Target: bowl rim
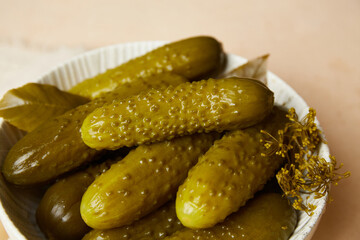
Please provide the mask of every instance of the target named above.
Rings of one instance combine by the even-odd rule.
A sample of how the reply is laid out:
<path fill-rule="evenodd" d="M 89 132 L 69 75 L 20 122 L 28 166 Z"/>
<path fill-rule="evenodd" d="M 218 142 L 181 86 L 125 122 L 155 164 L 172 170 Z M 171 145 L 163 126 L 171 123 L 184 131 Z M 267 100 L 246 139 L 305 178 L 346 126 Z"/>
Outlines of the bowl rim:
<path fill-rule="evenodd" d="M 108 51 L 113 50 L 119 48 L 123 48 L 134 47 L 137 45 L 152 44 L 151 48 L 156 48 L 169 42 L 167 41 L 137 41 L 133 42 L 128 42 L 106 46 L 98 48 L 93 49 L 76 55 L 67 60 L 60 63 L 55 66 L 38 77 L 32 82 L 37 82 L 44 83 L 45 77 L 56 71 L 65 67 L 66 65 L 71 64 L 85 57 L 89 57 L 93 55 L 96 55 L 103 51 Z M 289 240 L 301 240 L 310 239 L 314 233 L 322 215 L 325 211 L 328 194 L 327 195 L 319 200 L 321 200 L 316 209 L 316 210 L 309 220 L 304 226 L 301 235 L 298 236 L 292 235 Z M 2 202 L 2 200 L 0 197 L 0 219 L 10 239 L 28 240 L 27 239 L 18 228 L 10 218 L 5 209 Z M 274 79 L 284 85 L 290 93 L 292 95 L 296 96 L 298 100 L 302 102 L 302 104 L 306 106 L 307 110 L 309 107 L 305 101 L 289 84 L 273 73 L 267 70 L 268 79 Z M 232 54 L 227 53 L 227 57 L 237 58 L 241 62 L 240 65 L 247 62 L 248 60 L 238 55 Z M 329 154 L 329 149 L 327 144 L 322 144 L 321 148 L 322 148 L 325 153 Z M 0 120 L 0 126 L 2 125 L 4 121 L 1 117 Z M 319 122 L 316 118 L 316 122 L 321 129 Z M 25 85 L 28 82 L 24 82 Z M 295 230 L 293 234 L 296 234 Z M 326 137 L 322 134 L 324 138 Z M 1 126 L 0 131 L 2 130 Z"/>

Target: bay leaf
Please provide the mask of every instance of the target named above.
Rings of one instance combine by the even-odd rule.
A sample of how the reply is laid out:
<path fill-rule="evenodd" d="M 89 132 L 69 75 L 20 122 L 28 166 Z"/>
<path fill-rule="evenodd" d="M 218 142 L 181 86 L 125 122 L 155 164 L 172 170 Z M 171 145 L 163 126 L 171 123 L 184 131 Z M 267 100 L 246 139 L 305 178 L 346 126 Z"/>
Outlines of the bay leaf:
<path fill-rule="evenodd" d="M 21 87 L 10 90 L 6 93 L 0 101 L 0 116 L 6 121 L 20 129 L 30 132 L 48 120 L 54 117 L 62 114 L 71 109 L 90 101 L 86 98 L 63 91 L 54 86 L 36 83 L 29 83 Z"/>
<path fill-rule="evenodd" d="M 265 85 L 267 82 L 267 60 L 269 56 L 269 54 L 264 55 L 251 60 L 244 64 L 234 69 L 227 73 L 225 73 L 220 77 L 240 77 L 253 78 L 258 80 L 264 83 Z"/>

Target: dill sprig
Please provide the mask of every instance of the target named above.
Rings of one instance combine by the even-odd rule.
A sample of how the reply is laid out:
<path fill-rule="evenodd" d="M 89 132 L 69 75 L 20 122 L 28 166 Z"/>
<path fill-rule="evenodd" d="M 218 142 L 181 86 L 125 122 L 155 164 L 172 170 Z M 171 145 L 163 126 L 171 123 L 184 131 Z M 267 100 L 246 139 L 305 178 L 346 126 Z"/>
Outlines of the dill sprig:
<path fill-rule="evenodd" d="M 350 176 L 350 172 L 346 172 L 342 174 L 336 172 L 344 165 L 340 164 L 338 167 L 334 156 L 329 156 L 330 162 L 318 156 L 318 149 L 321 142 L 326 143 L 321 136 L 321 132 L 315 123 L 316 111 L 310 107 L 308 114 L 300 121 L 294 108 L 290 108 L 286 116 L 289 120 L 285 127 L 277 132 L 277 136 L 270 135 L 267 131 L 261 130 L 264 136 L 261 140 L 267 150 L 262 155 L 271 155 L 275 154 L 281 156 L 285 159 L 285 164 L 279 171 L 276 176 L 279 184 L 285 195 L 293 200 L 292 204 L 295 209 L 304 211 L 311 216 L 317 207 L 307 201 L 313 193 L 315 199 L 325 196 L 329 191 L 331 184 L 337 185 L 340 180 Z"/>

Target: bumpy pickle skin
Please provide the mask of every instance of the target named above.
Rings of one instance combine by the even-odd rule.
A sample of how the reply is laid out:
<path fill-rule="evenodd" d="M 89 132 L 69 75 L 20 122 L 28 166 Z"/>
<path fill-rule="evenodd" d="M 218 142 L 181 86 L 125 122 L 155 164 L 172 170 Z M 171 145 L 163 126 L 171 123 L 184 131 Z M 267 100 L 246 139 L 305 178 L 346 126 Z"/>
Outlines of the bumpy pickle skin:
<path fill-rule="evenodd" d="M 115 99 L 120 99 L 154 88 L 159 88 L 171 85 L 177 85 L 189 81 L 185 78 L 175 74 L 165 73 L 147 78 L 147 84 L 129 83 L 103 96 L 69 111 L 62 115 L 50 120 L 22 138 L 11 148 L 6 158 L 2 167 L 3 174 L 7 181 L 17 185 L 35 185 L 50 181 L 63 174 L 89 162 L 97 158 L 102 152 L 90 148 L 84 144 L 81 138 L 80 129 L 83 121 L 87 115 L 97 108 L 102 106 L 106 103 L 110 103 Z"/>
<path fill-rule="evenodd" d="M 89 187 L 85 193 L 82 200 L 80 209 L 81 215 L 87 225 L 95 229 L 109 229 L 119 227 L 130 224 L 156 209 L 175 196 L 178 187 L 187 176 L 187 172 L 192 166 L 196 164 L 198 157 L 208 150 L 217 136 L 217 133 L 211 133 L 207 134 L 203 133 L 179 138 L 149 145 L 142 145 L 133 150 L 121 161 L 112 165 L 110 169 L 94 181 Z"/>
<path fill-rule="evenodd" d="M 208 228 L 224 220 L 227 216 L 236 211 L 245 204 L 247 200 L 253 197 L 256 192 L 262 188 L 265 184 L 275 173 L 282 163 L 282 159 L 279 155 L 261 156 L 264 151 L 263 143 L 260 143 L 261 136 L 260 129 L 265 129 L 272 132 L 282 129 L 286 121 L 286 112 L 275 107 L 273 112 L 262 124 L 242 130 L 236 130 L 226 133 L 221 139 L 216 141 L 212 147 L 201 157 L 196 165 L 190 170 L 187 178 L 179 188 L 176 200 L 176 209 L 178 217 L 184 226 L 195 229 Z"/>
<path fill-rule="evenodd" d="M 42 199 L 37 210 L 36 215 L 37 222 L 43 232 L 49 239 L 64 240 L 74 240 L 81 239 L 85 234 L 91 230 L 82 219 L 80 213 L 80 204 L 82 196 L 88 187 L 95 179 L 99 175 L 109 169 L 111 164 L 122 159 L 119 157 L 115 159 L 110 159 L 98 165 L 91 166 L 85 170 L 73 174 L 58 181 L 47 190 Z"/>
<path fill-rule="evenodd" d="M 151 240 L 155 239 L 159 240 L 169 236 L 179 230 L 184 228 L 179 220 L 177 219 L 175 209 L 175 201 L 170 201 L 162 207 L 128 226 L 123 226 L 123 227 L 105 230 L 98 230 L 94 229 L 84 236 L 82 240 L 129 240 L 127 239 L 136 240 Z"/>
<path fill-rule="evenodd" d="M 286 199 L 282 198 L 281 194 L 273 193 L 268 193 L 257 196 L 246 204 L 246 205 L 237 212 L 231 215 L 223 222 L 218 224 L 212 228 L 195 230 L 187 228 L 180 230 L 169 237 L 165 238 L 167 240 L 227 240 L 233 239 L 260 240 L 287 240 L 293 232 L 297 223 L 297 217 L 296 212 L 288 203 Z"/>
<path fill-rule="evenodd" d="M 242 128 L 256 124 L 266 117 L 271 111 L 274 100 L 273 93 L 263 84 L 255 80 L 243 78 L 229 78 L 227 79 L 213 79 L 181 84 L 176 87 L 171 86 L 166 89 L 154 90 L 118 101 L 95 110 L 84 120 L 81 130 L 83 141 L 90 147 L 96 149 L 117 149 L 124 146 L 130 146 L 171 139 L 176 136 L 188 135 L 198 132 L 220 131 Z"/>
<path fill-rule="evenodd" d="M 160 73 L 169 72 L 181 75 L 191 80 L 198 79 L 202 77 L 207 76 L 221 68 L 223 61 L 224 55 L 221 44 L 214 38 L 202 36 L 203 37 L 195 37 L 168 44 L 152 51 L 144 55 L 129 61 L 113 69 L 108 70 L 104 73 L 92 78 L 86 80 L 73 87 L 69 92 L 90 98 L 98 97 L 104 93 L 112 90 L 128 82 L 137 82 L 140 84 L 144 81 L 141 79 Z"/>

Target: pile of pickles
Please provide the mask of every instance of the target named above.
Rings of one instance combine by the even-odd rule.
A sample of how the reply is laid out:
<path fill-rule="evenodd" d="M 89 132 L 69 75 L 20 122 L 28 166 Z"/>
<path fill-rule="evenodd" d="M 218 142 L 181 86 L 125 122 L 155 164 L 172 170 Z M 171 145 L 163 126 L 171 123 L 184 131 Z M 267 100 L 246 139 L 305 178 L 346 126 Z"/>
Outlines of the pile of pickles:
<path fill-rule="evenodd" d="M 47 238 L 60 240 L 82 239 L 86 240 L 157 239 L 263 239 L 289 239 L 297 223 L 296 212 L 276 189 L 261 191 L 284 162 L 280 156 L 261 154 L 266 150 L 261 141 L 260 129 L 274 134 L 287 123 L 286 110 L 274 105 L 274 94 L 263 82 L 266 69 L 262 66 L 267 56 L 254 60 L 228 73 L 222 73 L 227 58 L 220 43 L 215 38 L 200 36 L 168 44 L 78 84 L 65 93 L 51 86 L 31 84 L 8 92 L 0 102 L 0 117 L 29 132 L 11 148 L 2 166 L 2 173 L 7 181 L 14 185 L 24 187 L 52 184 L 45 193 L 37 210 L 36 217 L 39 226 Z M 27 92 L 44 90 L 57 92 L 47 96 L 58 111 L 32 111 L 35 121 L 27 122 L 19 121 L 19 111 L 11 111 L 15 101 L 22 105 Z M 72 104 L 63 104 L 65 98 Z M 62 98 L 51 98 L 53 94 Z"/>

